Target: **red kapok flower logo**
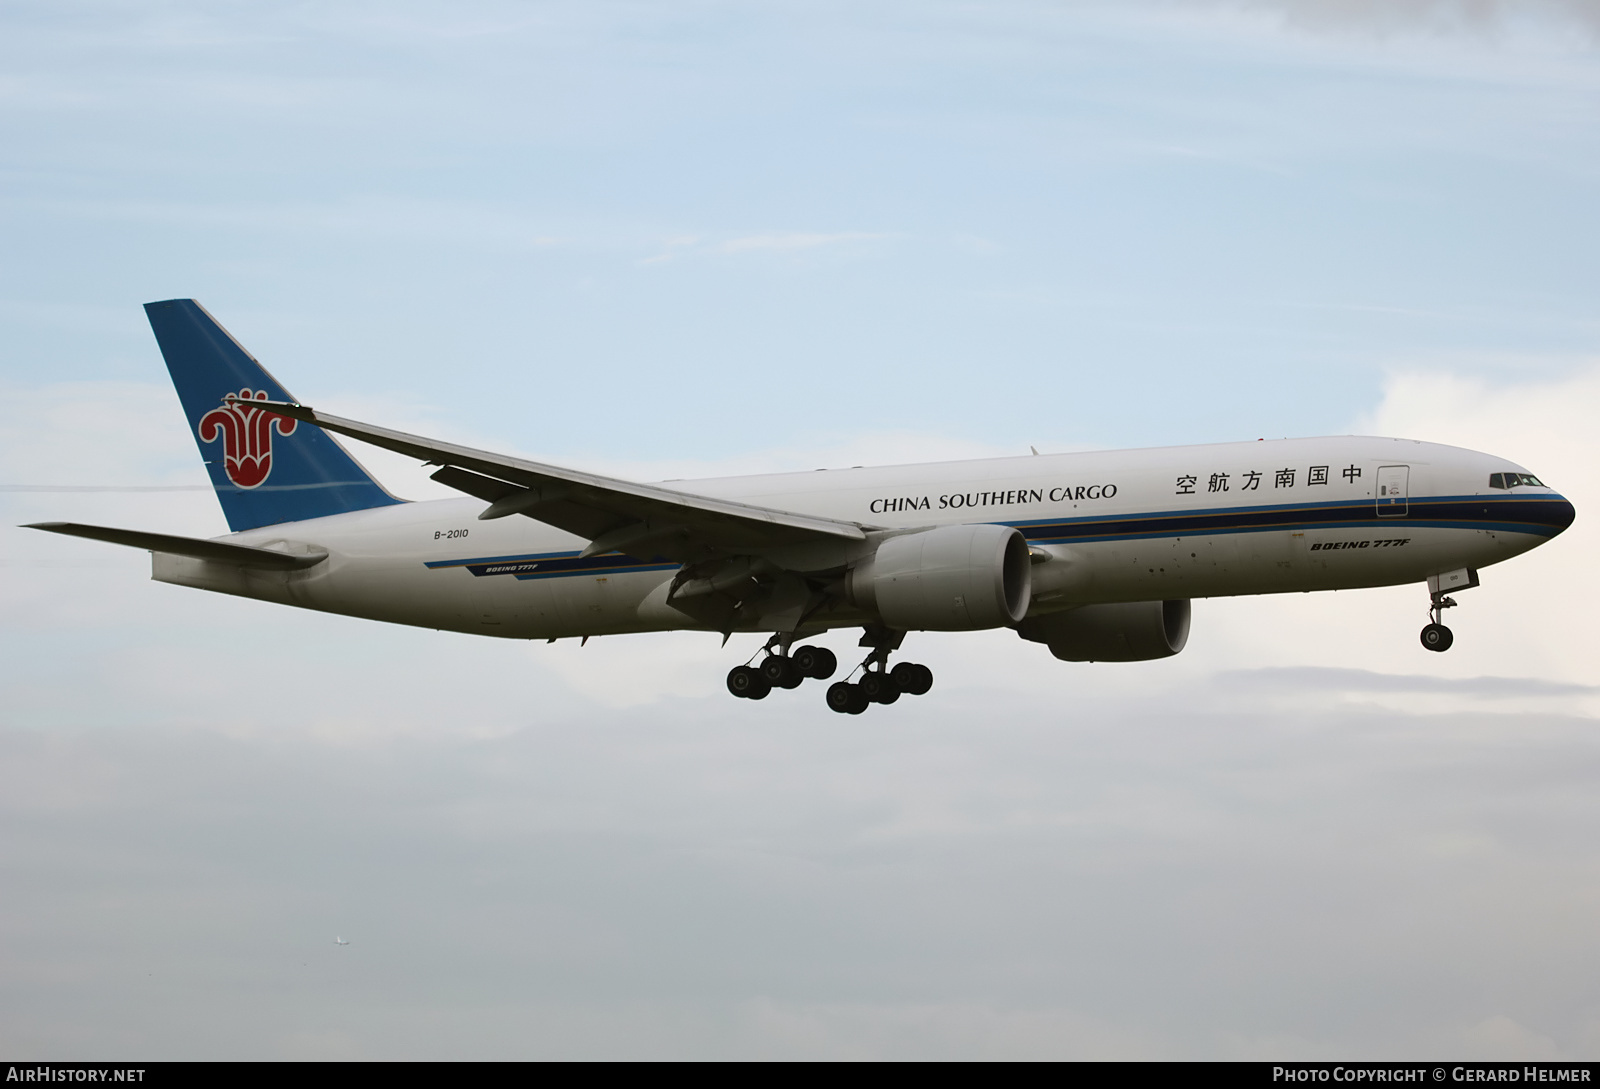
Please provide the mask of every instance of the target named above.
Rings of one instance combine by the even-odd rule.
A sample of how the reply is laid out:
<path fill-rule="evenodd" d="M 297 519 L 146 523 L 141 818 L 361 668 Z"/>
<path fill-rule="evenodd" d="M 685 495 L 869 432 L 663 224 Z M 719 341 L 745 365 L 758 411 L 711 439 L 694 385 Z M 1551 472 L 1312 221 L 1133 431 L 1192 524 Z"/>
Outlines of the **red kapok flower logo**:
<path fill-rule="evenodd" d="M 266 391 L 239 390 L 236 401 L 224 400 L 223 407 L 209 411 L 199 420 L 198 433 L 201 442 L 211 443 L 221 438 L 224 444 L 224 467 L 229 480 L 242 489 L 252 489 L 264 483 L 272 470 L 272 431 L 285 436 L 292 434 L 299 422 L 291 418 L 250 406 L 248 401 L 269 399 Z"/>

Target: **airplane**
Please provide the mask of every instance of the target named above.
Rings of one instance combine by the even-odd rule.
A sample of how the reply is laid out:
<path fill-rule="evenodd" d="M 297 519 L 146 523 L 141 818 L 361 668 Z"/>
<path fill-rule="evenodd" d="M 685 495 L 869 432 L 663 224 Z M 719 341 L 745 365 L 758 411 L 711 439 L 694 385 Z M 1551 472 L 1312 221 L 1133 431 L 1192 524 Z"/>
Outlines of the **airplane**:
<path fill-rule="evenodd" d="M 726 676 L 732 695 L 754 700 L 836 674 L 837 655 L 810 642 L 836 628 L 860 629 L 865 658 L 825 690 L 828 708 L 849 715 L 931 690 L 932 670 L 911 661 L 888 662 L 908 633 L 1008 629 L 1066 662 L 1135 662 L 1177 655 L 1188 642 L 1192 599 L 1426 583 L 1430 603 L 1421 645 L 1443 653 L 1454 641 L 1442 618 L 1453 593 L 1480 585 L 1479 571 L 1558 536 L 1574 519 L 1574 506 L 1523 467 L 1490 454 L 1406 439 L 1344 436 L 1028 456 L 643 484 L 470 448 L 327 414 L 299 403 L 194 299 L 169 299 L 144 307 L 232 533 L 212 540 L 55 521 L 28 527 L 150 550 L 155 581 L 387 622 L 531 641 L 675 630 L 767 634 L 766 646 Z M 462 498 L 409 502 L 388 493 L 335 438 L 340 435 L 419 459 Z"/>
<path fill-rule="evenodd" d="M 336 936 L 335 940 L 335 944 L 339 946 L 347 946 L 351 943 L 341 938 L 343 936 Z"/>

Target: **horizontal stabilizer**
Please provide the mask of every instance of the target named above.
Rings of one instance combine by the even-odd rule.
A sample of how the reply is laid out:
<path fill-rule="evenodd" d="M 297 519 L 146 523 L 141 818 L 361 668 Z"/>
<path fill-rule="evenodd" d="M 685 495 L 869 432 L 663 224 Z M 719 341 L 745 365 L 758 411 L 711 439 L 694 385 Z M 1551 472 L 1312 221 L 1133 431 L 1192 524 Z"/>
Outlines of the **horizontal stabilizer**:
<path fill-rule="evenodd" d="M 288 570 L 310 567 L 327 558 L 327 551 L 320 549 L 294 554 L 268 549 L 187 537 L 65 522 L 47 522 L 27 525 L 21 528 L 30 528 L 215 562 L 241 566 L 278 570 Z"/>

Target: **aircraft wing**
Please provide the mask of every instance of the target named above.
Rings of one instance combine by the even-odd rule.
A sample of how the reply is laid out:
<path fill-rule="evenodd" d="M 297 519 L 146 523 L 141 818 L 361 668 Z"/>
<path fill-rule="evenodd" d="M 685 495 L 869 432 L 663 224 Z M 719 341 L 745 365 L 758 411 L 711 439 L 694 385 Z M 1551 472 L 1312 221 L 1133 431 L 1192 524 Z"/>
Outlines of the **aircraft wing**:
<path fill-rule="evenodd" d="M 773 547 L 827 541 L 864 541 L 865 531 L 860 524 L 687 493 L 655 485 L 637 483 L 491 453 L 325 414 L 292 402 L 253 401 L 251 405 L 441 466 L 431 478 L 491 504 L 479 518 L 521 514 L 591 540 L 583 555 L 637 549 L 683 562 L 754 552 Z"/>
<path fill-rule="evenodd" d="M 242 566 L 279 570 L 290 570 L 312 566 L 326 558 L 327 552 L 320 549 L 301 553 L 288 553 L 276 550 L 195 538 L 66 522 L 48 522 L 27 525 L 23 527 L 124 545 L 147 550 Z"/>

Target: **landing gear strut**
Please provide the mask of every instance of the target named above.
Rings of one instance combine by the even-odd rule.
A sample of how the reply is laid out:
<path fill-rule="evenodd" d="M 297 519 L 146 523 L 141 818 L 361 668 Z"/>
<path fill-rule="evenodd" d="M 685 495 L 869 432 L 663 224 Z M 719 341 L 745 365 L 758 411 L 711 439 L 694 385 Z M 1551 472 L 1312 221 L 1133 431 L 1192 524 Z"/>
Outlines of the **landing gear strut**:
<path fill-rule="evenodd" d="M 1458 605 L 1453 599 L 1438 591 L 1434 591 L 1431 596 L 1430 621 L 1421 631 L 1420 638 L 1422 645 L 1430 651 L 1441 652 L 1447 651 L 1453 645 L 1453 634 L 1450 628 L 1442 623 L 1443 610 Z"/>
<path fill-rule="evenodd" d="M 1453 632 L 1442 623 L 1443 610 L 1457 606 L 1457 601 L 1447 595 L 1447 591 L 1473 588 L 1480 585 L 1476 569 L 1465 568 L 1453 572 L 1429 577 L 1428 584 L 1430 595 L 1430 622 L 1421 630 L 1420 639 L 1423 646 L 1430 651 L 1441 652 L 1447 651 L 1453 645 Z"/>
<path fill-rule="evenodd" d="M 779 633 L 771 638 L 760 653 L 767 655 L 758 667 L 747 663 L 730 670 L 727 679 L 727 688 L 735 697 L 759 700 L 765 698 L 773 688 L 794 689 L 808 679 L 827 679 L 838 669 L 836 656 L 825 648 L 806 645 L 790 653 L 788 647 L 794 636 Z"/>
<path fill-rule="evenodd" d="M 861 714 L 870 703 L 892 704 L 903 695 L 923 695 L 932 688 L 933 672 L 926 666 L 908 662 L 898 663 L 891 671 L 887 665 L 888 657 L 901 643 L 906 632 L 872 626 L 865 629 L 860 645 L 873 648 L 857 668 L 863 671 L 859 682 L 852 683 L 847 679 L 830 686 L 827 693 L 828 707 L 838 713 Z"/>

